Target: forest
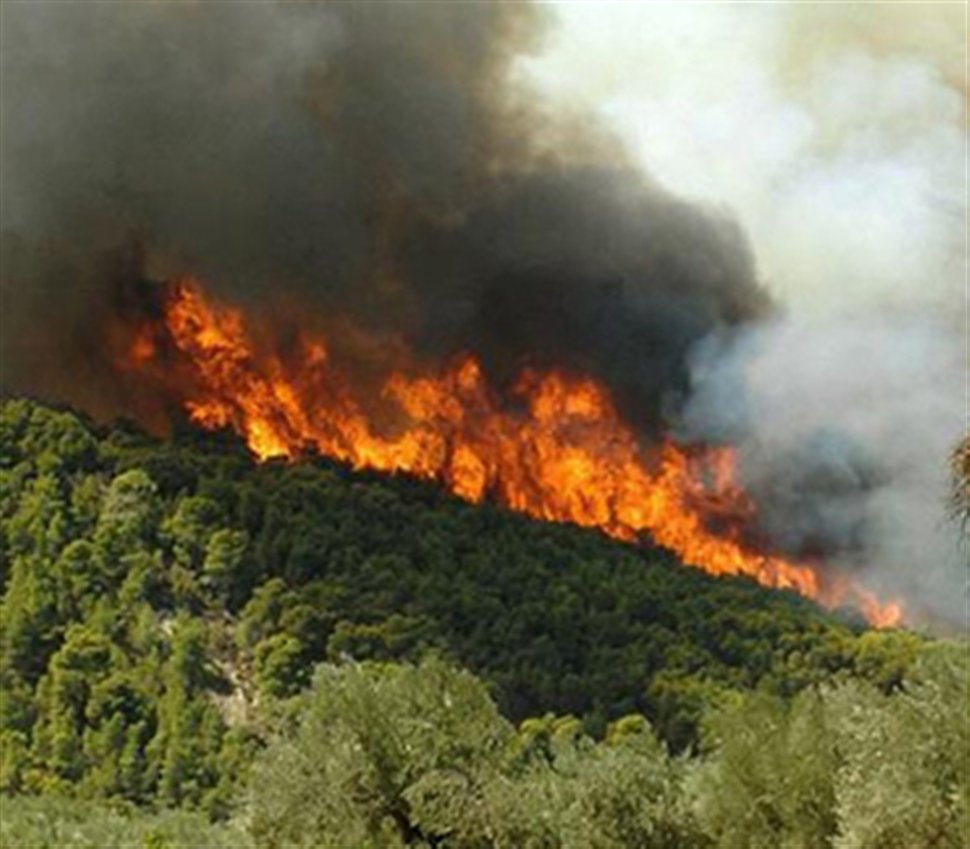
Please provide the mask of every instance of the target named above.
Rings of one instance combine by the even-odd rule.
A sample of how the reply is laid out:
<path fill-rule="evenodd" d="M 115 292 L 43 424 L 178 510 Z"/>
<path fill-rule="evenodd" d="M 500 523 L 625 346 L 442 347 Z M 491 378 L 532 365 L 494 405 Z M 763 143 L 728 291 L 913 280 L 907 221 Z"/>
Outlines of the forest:
<path fill-rule="evenodd" d="M 595 532 L 533 521 L 493 507 L 471 505 L 407 477 L 358 473 L 324 458 L 256 464 L 236 437 L 184 428 L 159 441 L 130 424 L 99 426 L 69 410 L 8 398 L 0 421 L 0 581 L 3 585 L 0 682 L 0 834 L 4 846 L 133 846 L 534 847 L 963 847 L 966 843 L 970 794 L 966 644 L 904 629 L 874 631 L 852 610 L 827 611 L 790 592 L 768 590 L 744 578 L 714 578 L 681 564 L 664 549 L 615 542 Z"/>

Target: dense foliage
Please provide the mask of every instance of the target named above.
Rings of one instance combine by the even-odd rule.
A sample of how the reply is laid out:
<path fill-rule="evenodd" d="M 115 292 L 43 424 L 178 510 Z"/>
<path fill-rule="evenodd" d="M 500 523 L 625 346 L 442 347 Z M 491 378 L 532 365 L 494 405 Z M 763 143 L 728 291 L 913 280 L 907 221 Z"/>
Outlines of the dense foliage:
<path fill-rule="evenodd" d="M 217 818 L 229 816 L 256 756 L 261 773 L 314 745 L 325 746 L 329 760 L 305 765 L 308 787 L 338 773 L 361 787 L 330 781 L 314 816 L 324 824 L 332 814 L 360 833 L 420 841 L 422 833 L 479 835 L 453 845 L 691 845 L 700 832 L 715 840 L 743 819 L 727 808 L 695 805 L 686 798 L 684 761 L 666 752 L 723 751 L 726 759 L 746 735 L 705 729 L 701 716 L 776 716 L 786 724 L 744 779 L 781 794 L 771 759 L 806 743 L 798 716 L 842 711 L 837 727 L 850 729 L 853 698 L 879 719 L 871 745 L 851 733 L 832 755 L 850 767 L 802 764 L 806 783 L 828 773 L 809 814 L 779 798 L 759 845 L 776 845 L 789 816 L 826 840 L 843 828 L 840 812 L 855 804 L 862 823 L 873 801 L 851 778 L 874 746 L 925 719 L 902 682 L 924 664 L 928 642 L 908 632 L 872 633 L 850 616 L 835 616 L 790 593 L 768 591 L 744 579 L 716 579 L 679 565 L 662 549 L 618 544 L 590 531 L 538 523 L 490 507 L 471 507 L 413 480 L 358 474 L 319 458 L 298 464 L 254 464 L 235 439 L 187 431 L 161 443 L 128 426 L 101 430 L 74 415 L 20 399 L 3 402 L 0 465 L 2 601 L 0 737 L 3 749 L 0 785 L 5 793 L 51 793 L 148 805 L 196 807 Z M 251 826 L 264 845 L 292 799 L 320 795 L 275 778 L 258 782 Z M 431 690 L 423 696 L 413 667 L 359 667 L 350 660 L 415 661 L 430 652 L 458 663 L 478 678 L 432 664 L 419 667 Z M 533 805 L 546 806 L 549 836 L 502 835 L 468 794 L 499 807 L 503 828 L 535 828 Z M 927 752 L 922 770 L 940 780 L 941 835 L 958 810 L 946 792 L 964 786 Z M 364 718 L 406 747 L 359 751 L 349 741 Z M 600 815 L 616 819 L 616 836 L 587 844 L 576 829 Z M 435 717 L 441 741 L 393 725 L 408 713 Z M 464 711 L 456 717 L 429 702 L 437 686 Z M 302 707 L 315 664 L 322 661 L 312 709 Z M 546 752 L 543 758 L 508 755 L 517 745 Z M 884 787 L 916 778 L 894 775 L 888 763 Z M 637 744 L 616 741 L 637 724 Z M 733 781 L 714 770 L 703 782 Z M 601 801 L 585 782 L 603 782 Z M 637 829 L 669 829 L 659 839 Z M 815 696 L 814 684 L 837 688 Z"/>
<path fill-rule="evenodd" d="M 27 797 L 20 796 L 13 799 L 0 799 L 0 845 L 8 849 L 137 849 L 172 849 L 176 847 L 216 849 L 253 849 L 254 845 L 243 827 L 236 823 L 210 823 L 202 813 L 179 810 L 167 810 L 156 813 L 117 803 L 88 802 L 56 796 Z"/>
<path fill-rule="evenodd" d="M 178 846 L 289 848 L 448 847 L 455 849 L 704 849 L 745 847 L 819 849 L 959 849 L 966 846 L 970 781 L 966 703 L 967 654 L 961 646 L 939 645 L 923 653 L 894 697 L 860 681 L 806 690 L 790 701 L 764 693 L 748 693 L 709 714 L 704 735 L 709 748 L 705 755 L 671 757 L 644 717 L 635 714 L 612 722 L 601 742 L 590 739 L 575 718 L 549 715 L 513 726 L 501 716 L 482 681 L 432 656 L 417 665 L 358 663 L 319 666 L 311 689 L 294 702 L 292 715 L 257 758 L 248 793 L 231 822 L 213 827 L 184 813 L 134 816 L 129 811 L 19 798 L 6 806 L 0 833 L 10 847 L 102 847 L 123 844 L 155 849 Z"/>

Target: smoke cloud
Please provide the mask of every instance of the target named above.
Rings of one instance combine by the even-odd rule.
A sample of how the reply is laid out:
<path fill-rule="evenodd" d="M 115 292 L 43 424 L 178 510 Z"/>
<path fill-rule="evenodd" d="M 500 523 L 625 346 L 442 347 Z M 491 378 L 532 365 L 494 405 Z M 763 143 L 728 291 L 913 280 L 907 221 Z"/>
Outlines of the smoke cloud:
<path fill-rule="evenodd" d="M 691 351 L 692 394 L 675 425 L 685 437 L 737 444 L 741 472 L 761 511 L 760 531 L 788 551 L 824 554 L 828 562 L 864 575 L 867 586 L 906 598 L 911 611 L 957 623 L 965 621 L 966 554 L 955 526 L 944 521 L 948 453 L 967 427 L 965 283 L 967 272 L 965 22 L 960 8 L 938 4 L 784 4 L 777 6 L 623 6 L 604 16 L 582 4 L 561 7 L 562 35 L 554 50 L 531 61 L 531 74 L 553 102 L 597 110 L 623 137 L 631 154 L 660 180 L 690 199 L 733 209 L 748 233 L 760 273 L 781 310 L 769 320 L 708 337 Z M 579 61 L 592 73 L 569 77 L 566 68 Z"/>
<path fill-rule="evenodd" d="M 110 369 L 96 381 L 58 380 L 63 364 L 104 344 L 104 319 L 130 285 L 92 274 L 97 257 L 137 244 L 151 278 L 190 273 L 238 301 L 297 300 L 326 323 L 349 322 L 374 338 L 403 339 L 418 356 L 437 360 L 471 348 L 499 384 L 524 365 L 556 365 L 604 378 L 616 390 L 626 413 L 649 431 L 687 389 L 686 352 L 713 329 L 753 318 L 767 308 L 745 241 L 730 217 L 681 202 L 645 177 L 606 130 L 547 110 L 514 75 L 514 58 L 540 47 L 550 14 L 543 7 L 520 4 L 17 4 L 4 14 L 4 242 L 13 248 L 3 270 L 5 384 L 110 407 L 124 395 Z M 57 330 L 40 337 L 35 328 L 44 324 Z"/>

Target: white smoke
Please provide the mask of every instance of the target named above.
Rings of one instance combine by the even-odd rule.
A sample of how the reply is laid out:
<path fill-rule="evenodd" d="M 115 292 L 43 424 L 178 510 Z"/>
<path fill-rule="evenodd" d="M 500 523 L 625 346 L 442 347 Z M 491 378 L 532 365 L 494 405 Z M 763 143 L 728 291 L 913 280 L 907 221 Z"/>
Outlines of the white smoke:
<path fill-rule="evenodd" d="M 965 25 L 959 8 L 937 4 L 613 5 L 563 3 L 558 9 L 563 27 L 551 50 L 522 69 L 551 101 L 574 108 L 593 107 L 602 112 L 651 174 L 680 195 L 733 211 L 749 235 L 762 278 L 785 311 L 777 321 L 729 339 L 711 338 L 694 353 L 694 393 L 680 427 L 690 436 L 739 442 L 742 474 L 786 523 L 767 530 L 797 549 L 821 535 L 841 567 L 862 570 L 874 589 L 905 596 L 914 614 L 958 620 L 964 616 L 962 554 L 956 527 L 944 521 L 948 452 L 966 429 L 966 279 L 967 269 Z"/>

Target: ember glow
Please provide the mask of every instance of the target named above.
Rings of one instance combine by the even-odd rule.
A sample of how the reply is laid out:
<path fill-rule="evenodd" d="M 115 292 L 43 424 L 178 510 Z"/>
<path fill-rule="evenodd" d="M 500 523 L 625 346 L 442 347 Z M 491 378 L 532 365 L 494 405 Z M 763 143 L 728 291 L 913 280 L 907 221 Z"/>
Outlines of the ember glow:
<path fill-rule="evenodd" d="M 374 415 L 331 361 L 324 338 L 302 338 L 286 358 L 256 346 L 242 311 L 207 298 L 197 281 L 183 280 L 167 290 L 161 322 L 143 325 L 134 336 L 125 366 L 158 379 L 182 404 L 194 422 L 208 429 L 230 427 L 241 435 L 257 459 L 294 458 L 311 448 L 356 468 L 405 473 L 437 482 L 469 502 L 491 501 L 536 518 L 596 528 L 617 539 L 635 542 L 642 534 L 674 552 L 684 562 L 715 575 L 747 575 L 767 586 L 791 589 L 830 606 L 847 604 L 859 607 L 874 626 L 896 626 L 903 617 L 899 603 L 880 603 L 870 592 L 846 579 L 831 579 L 812 566 L 753 550 L 743 539 L 757 509 L 736 481 L 732 449 L 683 447 L 669 440 L 652 452 L 645 451 L 619 415 L 607 390 L 591 379 L 554 371 L 524 370 L 501 403 L 475 358 L 466 355 L 436 374 L 391 373 L 380 390 L 381 416 Z"/>

